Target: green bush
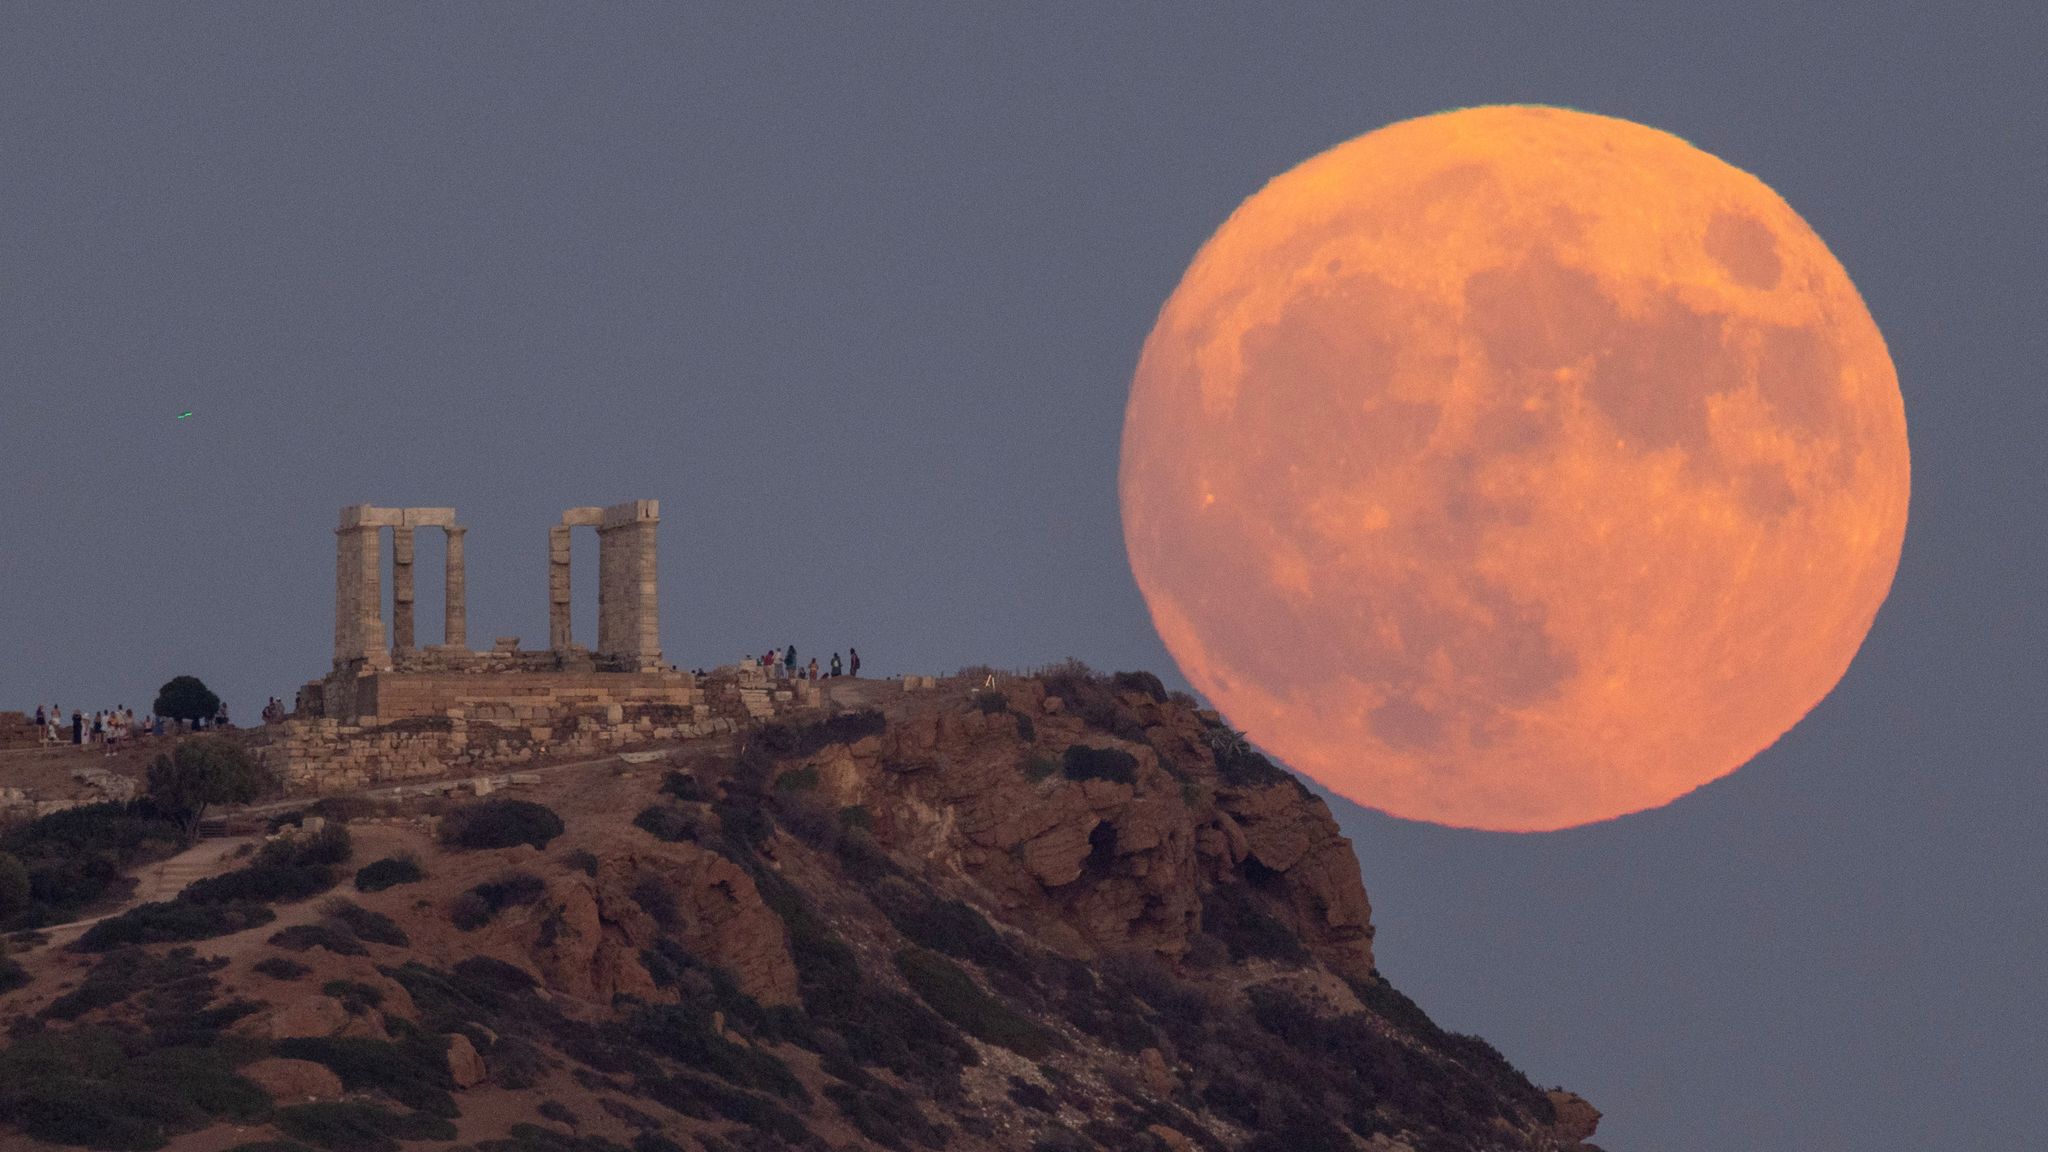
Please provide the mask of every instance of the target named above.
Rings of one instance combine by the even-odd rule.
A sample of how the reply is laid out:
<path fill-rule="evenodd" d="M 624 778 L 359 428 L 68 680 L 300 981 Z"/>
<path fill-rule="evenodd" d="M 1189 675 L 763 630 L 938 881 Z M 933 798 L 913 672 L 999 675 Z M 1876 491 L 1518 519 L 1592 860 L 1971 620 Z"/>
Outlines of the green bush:
<path fill-rule="evenodd" d="M 399 856 L 380 859 L 360 868 L 355 875 L 354 884 L 358 891 L 369 893 L 379 892 L 399 885 L 419 882 L 424 879 L 424 873 L 415 859 L 409 856 Z"/>
<path fill-rule="evenodd" d="M 467 932 L 476 930 L 488 924 L 493 919 L 494 913 L 486 901 L 474 889 L 458 895 L 450 905 L 450 922 L 461 931 Z"/>
<path fill-rule="evenodd" d="M 1060 698 L 1064 703 L 1066 711 L 1090 726 L 1116 737 L 1135 743 L 1144 742 L 1144 729 L 1134 713 L 1117 698 L 1118 693 L 1105 678 L 1094 675 L 1083 663 L 1070 662 L 1043 675 L 1043 682 L 1047 696 Z"/>
<path fill-rule="evenodd" d="M 328 1066 L 351 1092 L 378 1092 L 400 1104 L 439 1116 L 459 1115 L 450 1091 L 454 1086 L 446 1061 L 447 1037 L 416 1034 L 399 1043 L 362 1037 L 296 1037 L 274 1041 L 270 1047 L 275 1056 L 313 1061 Z"/>
<path fill-rule="evenodd" d="M 240 901 L 264 903 L 304 899 L 328 890 L 340 881 L 339 867 L 352 853 L 352 839 L 346 828 L 331 824 L 313 835 L 284 836 L 267 842 L 248 866 L 194 882 L 179 893 L 177 900 L 190 903 L 226 903 Z"/>
<path fill-rule="evenodd" d="M 704 1119 L 720 1117 L 744 1124 L 783 1141 L 785 1146 L 809 1146 L 813 1136 L 800 1120 L 772 1098 L 724 1084 L 710 1078 L 685 1073 L 663 1078 L 650 1078 L 641 1084 L 652 1098 L 681 1114 Z"/>
<path fill-rule="evenodd" d="M 720 822 L 722 850 L 726 855 L 743 860 L 759 850 L 772 834 L 774 825 L 759 796 L 737 791 L 714 803 L 712 810 Z"/>
<path fill-rule="evenodd" d="M 663 929 L 673 930 L 683 926 L 683 915 L 674 893 L 658 876 L 652 873 L 644 873 L 637 878 L 630 894 L 633 901 Z"/>
<path fill-rule="evenodd" d="M 0 852 L 0 924 L 9 923 L 29 911 L 32 906 L 32 894 L 28 870 L 19 859 L 9 853 Z"/>
<path fill-rule="evenodd" d="M 643 809 L 634 819 L 634 825 L 667 842 L 698 842 L 701 838 L 699 819 L 693 814 L 668 804 L 656 804 Z"/>
<path fill-rule="evenodd" d="M 499 849 L 525 844 L 544 849 L 550 841 L 563 833 L 565 827 L 559 816 L 546 806 L 534 802 L 511 799 L 492 799 L 454 810 L 444 818 L 441 831 L 443 841 L 452 846 L 469 849 Z"/>
<path fill-rule="evenodd" d="M 165 987 L 177 988 L 211 997 L 215 982 L 210 977 L 227 963 L 218 957 L 200 958 L 192 947 L 179 947 L 157 956 L 138 948 L 118 950 L 100 960 L 77 987 L 53 1000 L 41 1013 L 42 1017 L 71 1021 L 99 1008 L 111 1006 Z"/>
<path fill-rule="evenodd" d="M 749 746 L 778 759 L 789 759 L 810 756 L 834 744 L 850 744 L 869 736 L 881 735 L 886 729 L 886 719 L 879 710 L 873 708 L 839 714 L 824 720 L 806 724 L 770 723 L 757 730 L 749 740 Z"/>
<path fill-rule="evenodd" d="M 979 1061 L 974 1048 L 957 1030 L 916 1000 L 864 979 L 856 955 L 785 878 L 764 868 L 753 875 L 764 901 L 784 920 L 804 1007 L 811 1022 L 843 1037 L 849 1059 L 884 1067 L 938 1098 L 949 1098 L 960 1091 L 960 1070 Z"/>
<path fill-rule="evenodd" d="M 971 694 L 970 703 L 985 715 L 1003 714 L 1011 711 L 1011 706 L 1007 698 L 1002 692 L 991 689 L 980 689 Z"/>
<path fill-rule="evenodd" d="M 182 841 L 177 823 L 145 799 L 127 804 L 109 802 L 67 809 L 0 831 L 0 849 L 15 857 L 27 872 L 31 906 L 17 913 L 11 922 L 21 926 L 36 926 L 74 917 L 78 910 L 100 898 L 134 865 L 175 852 Z"/>
<path fill-rule="evenodd" d="M 928 1120 L 912 1098 L 900 1089 L 872 1079 L 864 1088 L 845 1083 L 828 1085 L 823 1091 L 862 1135 L 890 1149 L 904 1149 L 907 1140 L 928 1148 L 943 1148 L 947 1145 L 948 1129 Z"/>
<path fill-rule="evenodd" d="M 807 766 L 783 772 L 775 780 L 774 786 L 777 792 L 801 792 L 814 790 L 820 785 L 820 772 L 815 766 Z"/>
<path fill-rule="evenodd" d="M 536 982 L 533 976 L 516 966 L 495 958 L 481 955 L 467 958 L 457 963 L 453 969 L 453 975 L 470 988 L 482 987 L 499 996 L 512 996 L 536 988 Z"/>
<path fill-rule="evenodd" d="M 371 1009 L 382 1006 L 383 992 L 375 986 L 360 982 L 343 980 L 332 980 L 323 985 L 322 990 L 324 994 L 341 1002 L 350 1015 L 364 1015 Z"/>
<path fill-rule="evenodd" d="M 960 900 L 940 900 L 906 882 L 894 881 L 877 888 L 871 895 L 895 928 L 914 944 L 972 962 L 989 971 L 1002 971 L 1021 976 L 1031 975 L 1030 960 L 995 929 L 981 913 Z"/>
<path fill-rule="evenodd" d="M 369 943 L 406 948 L 410 943 L 408 935 L 389 917 L 357 905 L 345 899 L 335 898 L 321 908 L 325 914 L 344 925 L 360 940 Z"/>
<path fill-rule="evenodd" d="M 400 1140 L 454 1140 L 458 1131 L 447 1118 L 423 1112 L 399 1114 L 378 1106 L 356 1102 L 302 1104 L 277 1110 L 276 1125 L 287 1135 L 330 1152 L 400 1152 Z"/>
<path fill-rule="evenodd" d="M 243 902 L 208 904 L 173 901 L 142 904 L 114 917 L 94 923 L 70 948 L 80 952 L 103 952 L 129 945 L 202 940 L 235 933 L 274 921 L 276 915 L 264 905 Z"/>
<path fill-rule="evenodd" d="M 114 1150 L 148 1150 L 162 1147 L 173 1136 L 203 1127 L 213 1118 L 254 1121 L 268 1114 L 271 1103 L 258 1087 L 236 1075 L 223 1055 L 203 1048 L 177 1047 L 138 1051 L 136 1038 L 101 1029 L 85 1028 L 59 1032 L 51 1031 L 22 1039 L 0 1054 L 0 1121 L 14 1124 L 31 1138 L 51 1143 Z"/>
<path fill-rule="evenodd" d="M 1287 783 L 1299 785 L 1299 781 L 1252 748 L 1243 735 L 1225 726 L 1211 724 L 1204 735 L 1215 758 L 1219 776 L 1226 785 L 1238 788 L 1265 788 Z"/>
<path fill-rule="evenodd" d="M 1057 1036 L 997 999 L 985 993 L 966 971 L 939 954 L 917 946 L 900 950 L 895 957 L 897 967 L 914 990 L 938 1014 L 975 1038 L 1010 1049 L 1032 1060 L 1044 1057 L 1060 1046 Z"/>
<path fill-rule="evenodd" d="M 25 986 L 31 981 L 26 970 L 16 961 L 4 954 L 0 954 L 0 996 Z"/>
<path fill-rule="evenodd" d="M 1099 748 L 1076 744 L 1069 746 L 1064 752 L 1061 765 L 1063 773 L 1068 779 L 1077 781 L 1104 780 L 1126 784 L 1134 784 L 1138 761 L 1131 753 L 1115 748 Z"/>
<path fill-rule="evenodd" d="M 282 981 L 294 981 L 303 977 L 311 970 L 306 966 L 286 957 L 272 956 L 253 964 L 251 969 L 270 978 Z"/>
<path fill-rule="evenodd" d="M 693 776 L 679 771 L 671 770 L 665 774 L 660 791 L 681 801 L 690 802 L 708 802 L 714 798 Z"/>
<path fill-rule="evenodd" d="M 1169 697 L 1159 676 L 1149 672 L 1117 672 L 1110 677 L 1110 685 L 1115 691 L 1136 693 L 1147 697 L 1155 702 L 1164 703 Z"/>
<path fill-rule="evenodd" d="M 471 931 L 483 926 L 507 907 L 535 903 L 545 891 L 545 883 L 539 876 L 523 871 L 512 871 L 475 886 L 457 898 L 451 908 L 451 922 L 464 931 Z"/>
<path fill-rule="evenodd" d="M 695 1070 L 715 1075 L 739 1087 L 764 1091 L 787 1100 L 809 1102 L 809 1093 L 783 1062 L 763 1049 L 736 1044 L 723 1038 L 713 1026 L 712 1011 L 706 1004 L 647 1005 L 636 1012 L 629 1025 L 632 1035 L 643 1047 Z"/>
<path fill-rule="evenodd" d="M 1236 963 L 1249 959 L 1269 959 L 1291 964 L 1305 964 L 1311 956 L 1293 930 L 1267 912 L 1247 886 L 1235 883 L 1215 885 L 1201 896 L 1202 929 L 1228 946 L 1231 960 Z"/>
<path fill-rule="evenodd" d="M 333 922 L 294 925 L 276 932 L 266 942 L 272 946 L 296 952 L 319 948 L 344 956 L 368 956 L 368 950 L 344 924 Z"/>
<path fill-rule="evenodd" d="M 537 1108 L 538 1114 L 544 1118 L 560 1123 L 572 1128 L 579 1126 L 580 1122 L 576 1114 L 566 1106 L 555 1100 L 545 1100 Z"/>

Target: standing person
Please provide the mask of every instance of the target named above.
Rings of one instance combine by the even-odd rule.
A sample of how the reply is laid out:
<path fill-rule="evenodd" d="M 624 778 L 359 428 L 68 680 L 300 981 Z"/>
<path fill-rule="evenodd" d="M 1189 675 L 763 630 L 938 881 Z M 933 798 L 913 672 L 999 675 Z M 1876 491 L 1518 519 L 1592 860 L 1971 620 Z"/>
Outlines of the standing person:
<path fill-rule="evenodd" d="M 90 742 L 96 744 L 103 742 L 105 734 L 105 713 L 101 711 L 96 711 L 93 716 L 90 732 Z"/>
<path fill-rule="evenodd" d="M 861 660 L 857 649 L 849 647 L 849 672 L 851 677 L 858 678 L 861 667 Z"/>
<path fill-rule="evenodd" d="M 72 735 L 72 743 L 76 746 L 82 746 L 84 742 L 84 722 L 82 714 L 79 710 L 74 709 L 71 719 Z"/>
<path fill-rule="evenodd" d="M 814 655 L 810 660 L 808 666 L 808 677 L 810 681 L 814 682 L 818 679 L 819 673 L 819 669 L 817 660 Z"/>
<path fill-rule="evenodd" d="M 33 718 L 33 722 L 36 728 L 43 729 L 46 727 L 47 719 L 44 707 L 38 703 Z"/>
<path fill-rule="evenodd" d="M 842 662 L 839 654 L 836 652 L 831 656 L 829 676 L 836 678 L 842 675 Z"/>
<path fill-rule="evenodd" d="M 783 657 L 787 678 L 793 680 L 797 679 L 797 654 L 794 645 L 790 643 L 787 647 Z"/>

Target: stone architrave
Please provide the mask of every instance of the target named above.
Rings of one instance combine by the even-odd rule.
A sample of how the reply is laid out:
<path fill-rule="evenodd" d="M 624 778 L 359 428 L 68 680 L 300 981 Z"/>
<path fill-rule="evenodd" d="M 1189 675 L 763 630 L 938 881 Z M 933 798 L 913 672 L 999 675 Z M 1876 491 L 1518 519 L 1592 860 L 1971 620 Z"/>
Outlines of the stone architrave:
<path fill-rule="evenodd" d="M 379 538 L 381 528 L 402 526 L 401 511 L 358 504 L 342 509 L 337 534 L 337 576 L 335 662 L 337 667 L 359 661 L 377 669 L 390 667 L 390 650 L 386 644 L 382 614 L 382 589 Z"/>
<path fill-rule="evenodd" d="M 392 649 L 386 642 L 382 611 L 383 594 L 379 535 L 385 527 L 393 530 L 393 638 L 399 651 L 408 653 L 415 647 L 414 529 L 421 527 L 441 527 L 449 537 L 446 577 L 446 636 L 449 647 L 466 646 L 466 589 L 462 553 L 462 532 L 452 508 L 382 508 L 370 505 L 343 507 L 337 529 L 337 583 L 334 663 L 337 669 L 358 663 L 380 670 L 392 667 Z"/>

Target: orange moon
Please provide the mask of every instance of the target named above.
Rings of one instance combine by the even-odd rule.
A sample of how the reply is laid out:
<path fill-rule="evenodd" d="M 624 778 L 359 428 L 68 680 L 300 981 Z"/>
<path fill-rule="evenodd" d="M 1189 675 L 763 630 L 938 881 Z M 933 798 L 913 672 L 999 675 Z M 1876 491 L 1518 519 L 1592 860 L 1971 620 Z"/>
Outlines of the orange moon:
<path fill-rule="evenodd" d="M 1192 684 L 1259 746 L 1343 796 L 1396 816 L 1478 829 L 1534 831 L 1569 827 L 1660 806 L 1743 765 L 1807 714 L 1844 675 L 1891 586 L 1907 525 L 1910 467 L 1903 399 L 1882 336 L 1843 268 L 1799 215 L 1761 181 L 1672 135 L 1628 121 L 1554 108 L 1497 105 L 1409 119 L 1342 144 L 1276 178 L 1237 209 L 1197 254 L 1146 340 L 1127 406 L 1119 491 L 1130 563 L 1162 639 Z"/>

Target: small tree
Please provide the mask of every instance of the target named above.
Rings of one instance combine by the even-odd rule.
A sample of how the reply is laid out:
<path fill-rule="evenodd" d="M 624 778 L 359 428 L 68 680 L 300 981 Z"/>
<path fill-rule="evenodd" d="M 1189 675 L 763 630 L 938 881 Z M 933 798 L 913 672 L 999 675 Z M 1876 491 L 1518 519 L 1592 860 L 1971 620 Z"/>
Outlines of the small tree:
<path fill-rule="evenodd" d="M 262 771 L 248 753 L 232 741 L 211 737 L 185 740 L 177 745 L 170 754 L 159 754 L 148 773 L 148 795 L 176 818 L 184 844 L 193 843 L 205 812 L 210 805 L 247 803 L 259 797 L 267 782 Z"/>
<path fill-rule="evenodd" d="M 177 676 L 162 686 L 154 703 L 154 712 L 162 717 L 192 721 L 195 727 L 219 714 L 220 698 L 194 676 Z"/>

